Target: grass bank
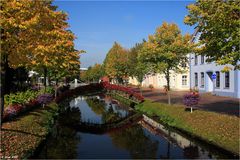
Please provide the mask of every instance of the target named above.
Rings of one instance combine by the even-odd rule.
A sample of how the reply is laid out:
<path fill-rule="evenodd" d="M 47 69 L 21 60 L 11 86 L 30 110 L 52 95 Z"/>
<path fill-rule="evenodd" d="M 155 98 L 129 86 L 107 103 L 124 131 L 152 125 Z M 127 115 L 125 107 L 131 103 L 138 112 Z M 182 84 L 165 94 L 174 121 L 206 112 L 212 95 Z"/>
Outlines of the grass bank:
<path fill-rule="evenodd" d="M 1 129 L 1 146 L 0 157 L 8 159 L 9 158 L 14 158 L 21 159 L 30 157 L 34 152 L 39 145 L 45 140 L 54 122 L 54 118 L 57 114 L 58 109 L 58 105 L 53 102 L 44 107 L 40 107 L 35 109 L 30 112 L 24 114 L 11 121 L 4 123 Z"/>
<path fill-rule="evenodd" d="M 210 112 L 199 110 L 197 110 L 192 113 L 185 111 L 185 107 L 181 105 L 171 105 L 160 103 L 150 101 L 146 99 L 146 101 L 136 106 L 135 108 L 140 111 L 150 116 L 159 116 L 159 122 L 162 122 L 170 126 L 186 132 L 192 136 L 197 137 L 214 145 L 218 146 L 235 154 L 239 156 L 239 145 L 240 141 L 239 136 L 239 122 L 240 118 L 236 117 L 237 116 L 232 116 Z"/>
<path fill-rule="evenodd" d="M 106 93 L 115 99 L 119 101 L 124 104 L 129 106 L 132 107 L 136 104 L 138 104 L 138 102 L 132 100 L 126 97 L 125 97 L 122 95 L 118 93 L 114 93 L 110 92 L 108 93 Z"/>

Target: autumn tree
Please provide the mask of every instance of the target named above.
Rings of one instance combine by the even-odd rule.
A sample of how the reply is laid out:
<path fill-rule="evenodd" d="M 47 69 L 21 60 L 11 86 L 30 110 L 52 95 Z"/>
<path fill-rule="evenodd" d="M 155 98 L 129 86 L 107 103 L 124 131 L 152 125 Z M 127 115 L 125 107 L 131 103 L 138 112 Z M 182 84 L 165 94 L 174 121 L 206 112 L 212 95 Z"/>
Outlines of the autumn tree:
<path fill-rule="evenodd" d="M 143 48 L 138 56 L 139 61 L 146 65 L 147 68 L 148 66 L 149 71 L 156 73 L 163 73 L 165 76 L 167 83 L 167 87 L 169 91 L 170 89 L 170 71 L 179 72 L 182 70 L 181 65 L 179 64 L 186 63 L 187 61 L 187 54 L 190 53 L 192 45 L 190 43 L 190 34 L 182 35 L 181 32 L 176 24 L 169 24 L 165 22 L 161 26 L 157 28 L 155 33 L 153 34 L 155 35 L 150 35 L 148 41 L 143 44 Z"/>
<path fill-rule="evenodd" d="M 136 76 L 135 75 L 135 71 L 136 72 L 135 68 L 138 62 L 137 57 L 139 52 L 142 47 L 142 44 L 140 43 L 136 43 L 134 47 L 133 47 L 129 50 L 127 62 L 128 64 L 128 75 L 132 77 Z"/>
<path fill-rule="evenodd" d="M 33 49 L 32 53 L 34 55 L 31 59 L 30 68 L 41 68 L 44 76 L 44 86 L 46 86 L 46 78 L 48 73 L 48 69 L 54 69 L 57 71 L 64 72 L 64 70 L 70 71 L 72 66 L 79 65 L 79 54 L 80 52 L 74 49 L 74 44 L 73 42 L 75 38 L 74 34 L 71 31 L 67 30 L 68 25 L 66 21 L 68 16 L 64 13 L 59 11 L 55 11 L 55 8 L 49 4 L 48 7 L 43 7 L 41 12 L 43 12 L 39 18 L 41 23 L 36 26 L 37 30 L 33 33 L 37 35 L 37 43 L 32 45 Z"/>
<path fill-rule="evenodd" d="M 200 34 L 199 46 L 202 48 L 197 53 L 205 55 L 208 57 L 207 60 L 209 62 L 215 61 L 219 65 L 229 64 L 233 65 L 235 69 L 240 69 L 240 62 L 239 64 L 240 56 L 239 46 L 240 38 L 240 29 L 239 31 L 240 25 L 240 1 L 234 0 L 225 0 L 227 1 L 219 0 L 199 0 L 195 3 L 187 6 L 189 13 L 185 18 L 184 22 L 189 25 L 196 25 L 198 30 Z"/>
<path fill-rule="evenodd" d="M 126 76 L 127 78 L 128 73 L 127 71 L 128 67 L 127 63 L 128 57 L 128 51 L 121 46 L 121 45 L 116 42 L 115 41 L 112 47 L 107 54 L 107 55 L 104 61 L 104 67 L 105 73 L 109 78 L 117 80 L 118 83 L 123 83 L 123 80 Z"/>
<path fill-rule="evenodd" d="M 135 44 L 135 46 L 130 49 L 128 57 L 128 75 L 133 78 L 136 78 L 140 86 L 140 90 L 142 94 L 141 88 L 141 84 L 143 81 L 145 76 L 148 72 L 148 67 L 145 66 L 147 65 L 143 63 L 137 58 L 141 51 L 143 47 L 144 42 L 146 42 L 144 39 L 143 42 Z"/>
<path fill-rule="evenodd" d="M 94 66 L 90 66 L 87 71 L 84 72 L 81 77 L 82 80 L 90 82 L 98 82 L 103 75 L 104 73 L 103 68 L 101 64 L 95 64 Z"/>
<path fill-rule="evenodd" d="M 88 74 L 87 70 L 85 71 L 81 71 L 80 74 L 80 80 L 86 82 L 88 82 Z"/>
<path fill-rule="evenodd" d="M 48 77 L 55 80 L 57 86 L 59 80 L 65 77 L 68 77 L 73 80 L 73 78 L 79 78 L 80 72 L 80 66 L 79 57 L 78 53 L 82 54 L 83 53 L 87 53 L 83 50 L 79 50 L 81 51 L 74 50 L 74 48 L 72 48 L 72 52 L 76 52 L 74 53 L 65 52 L 69 54 L 66 54 L 66 56 L 63 56 L 62 59 L 58 56 L 57 61 L 55 64 L 48 68 Z M 72 54 L 74 55 L 71 55 Z"/>
<path fill-rule="evenodd" d="M 131 48 L 128 54 L 128 62 L 127 60 L 128 66 L 128 75 L 132 77 L 136 77 L 139 73 L 140 69 L 139 71 L 136 67 L 138 66 L 138 63 L 140 66 L 140 63 L 138 59 L 137 60 L 138 55 L 140 52 L 143 46 L 143 44 L 145 41 L 145 40 L 141 43 L 136 43 L 134 47 Z"/>
<path fill-rule="evenodd" d="M 103 68 L 101 64 L 96 64 L 92 67 L 92 71 L 91 72 L 93 77 L 93 81 L 98 82 L 99 81 L 102 76 L 103 78 L 104 72 Z"/>
<path fill-rule="evenodd" d="M 29 35 L 31 32 L 30 27 L 38 24 L 37 23 L 38 15 L 33 10 L 37 9 L 36 4 L 32 1 L 19 1 L 12 0 L 8 1 L 1 1 L 0 19 L 1 33 L 1 120 L 4 108 L 4 94 L 7 92 L 5 82 L 7 75 L 7 68 L 11 67 L 16 68 L 19 66 L 24 66 L 24 64 L 29 63 L 28 56 L 31 56 L 31 50 L 28 50 L 28 46 L 30 45 L 30 38 L 27 43 L 25 35 Z M 31 12 L 32 8 L 33 11 Z"/>
<path fill-rule="evenodd" d="M 47 68 L 68 68 L 68 66 L 79 64 L 79 51 L 75 50 L 73 46 L 74 34 L 67 30 L 68 25 L 66 21 L 67 19 L 67 15 L 60 11 L 56 11 L 56 6 L 53 6 L 51 1 L 40 1 L 24 0 L 20 1 L 14 0 L 10 0 L 6 1 L 1 1 L 0 19 L 1 33 L 1 118 L 4 110 L 4 94 L 6 93 L 5 86 L 6 68 L 10 67 L 12 68 L 16 68 L 20 66 L 24 66 L 30 69 L 42 68 L 46 78 Z"/>

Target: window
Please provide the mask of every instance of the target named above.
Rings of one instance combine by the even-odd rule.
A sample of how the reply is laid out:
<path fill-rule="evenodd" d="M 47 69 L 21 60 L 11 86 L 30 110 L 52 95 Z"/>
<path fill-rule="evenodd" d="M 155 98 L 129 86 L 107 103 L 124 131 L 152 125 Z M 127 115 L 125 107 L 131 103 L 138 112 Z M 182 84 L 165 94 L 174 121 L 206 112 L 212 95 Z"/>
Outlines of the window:
<path fill-rule="evenodd" d="M 230 86 L 229 73 L 230 72 L 225 72 L 225 88 L 229 88 Z"/>
<path fill-rule="evenodd" d="M 198 73 L 195 73 L 195 85 L 197 88 L 198 84 Z"/>
<path fill-rule="evenodd" d="M 199 64 L 198 63 L 198 57 L 195 53 L 195 65 Z"/>
<path fill-rule="evenodd" d="M 201 87 L 204 87 L 204 72 L 201 72 Z"/>
<path fill-rule="evenodd" d="M 182 64 L 183 69 L 184 68 L 188 67 L 187 66 L 187 65 L 184 61 Z"/>
<path fill-rule="evenodd" d="M 187 75 L 183 75 L 182 78 L 182 85 L 185 86 L 187 85 Z"/>
<path fill-rule="evenodd" d="M 201 55 L 201 64 L 204 64 L 204 55 Z"/>
<path fill-rule="evenodd" d="M 220 72 L 218 70 L 216 73 L 216 88 L 220 88 Z"/>
<path fill-rule="evenodd" d="M 189 58 L 184 58 L 181 64 L 181 67 L 186 68 L 187 67 L 188 59 Z"/>

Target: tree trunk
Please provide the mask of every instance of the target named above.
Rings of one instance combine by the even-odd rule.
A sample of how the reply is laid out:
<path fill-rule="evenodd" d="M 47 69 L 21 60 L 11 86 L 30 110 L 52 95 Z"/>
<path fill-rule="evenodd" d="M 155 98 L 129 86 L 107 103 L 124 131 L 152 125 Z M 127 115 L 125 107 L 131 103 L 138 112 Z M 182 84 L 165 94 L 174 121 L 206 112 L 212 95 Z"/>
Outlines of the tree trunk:
<path fill-rule="evenodd" d="M 4 76 L 5 80 L 4 83 L 8 82 L 9 85 L 4 85 L 4 94 L 9 94 L 11 90 L 12 84 L 12 78 L 10 73 L 12 72 L 8 64 L 8 57 L 6 57 L 6 58 L 3 63 L 4 63 L 4 66 L 5 70 L 4 68 L 5 74 L 5 78 Z"/>
<path fill-rule="evenodd" d="M 1 93 L 0 97 L 1 101 L 0 100 L 1 106 L 0 114 L 1 126 L 2 126 L 3 115 L 4 109 L 4 102 L 5 88 L 4 90 L 5 86 L 5 73 L 6 75 L 5 66 L 4 68 L 2 64 L 1 71 L 1 91 L 0 95 Z"/>
<path fill-rule="evenodd" d="M 49 74 L 48 81 L 49 85 L 52 86 L 51 82 L 52 80 Z"/>
<path fill-rule="evenodd" d="M 19 68 L 15 71 L 17 71 L 17 80 L 18 88 L 21 88 L 18 90 L 22 91 L 23 89 L 22 85 L 23 87 L 22 83 L 21 78 L 21 70 Z"/>
<path fill-rule="evenodd" d="M 47 80 L 47 68 L 45 67 L 43 68 L 44 72 L 44 90 L 46 93 Z"/>
<path fill-rule="evenodd" d="M 142 97 L 142 88 L 141 83 L 143 82 L 140 82 L 139 85 L 140 93 Z"/>
<path fill-rule="evenodd" d="M 4 96 L 6 93 L 6 80 L 7 72 L 6 72 L 8 65 L 8 56 L 6 56 L 8 55 L 4 56 L 3 60 L 1 59 L 2 60 L 1 65 L 1 84 L 0 89 L 1 87 L 0 100 L 1 98 L 0 102 L 1 104 L 0 103 L 1 110 L 0 108 L 0 112 L 1 128 L 2 126 L 3 115 L 4 109 Z"/>
<path fill-rule="evenodd" d="M 168 69 L 165 75 L 165 76 L 167 83 L 167 88 L 169 92 L 170 90 L 170 74 Z"/>
<path fill-rule="evenodd" d="M 171 101 L 170 92 L 170 74 L 169 69 L 168 69 L 165 74 L 165 76 L 167 83 L 167 90 L 168 100 L 168 104 L 171 105 Z"/>
<path fill-rule="evenodd" d="M 55 97 L 59 96 L 58 95 L 57 93 L 58 91 L 58 79 L 55 73 Z"/>
<path fill-rule="evenodd" d="M 64 83 L 66 87 L 67 85 L 67 77 L 64 77 Z"/>
<path fill-rule="evenodd" d="M 168 91 L 167 95 L 168 93 L 168 104 L 171 105 L 171 100 L 170 91 Z"/>

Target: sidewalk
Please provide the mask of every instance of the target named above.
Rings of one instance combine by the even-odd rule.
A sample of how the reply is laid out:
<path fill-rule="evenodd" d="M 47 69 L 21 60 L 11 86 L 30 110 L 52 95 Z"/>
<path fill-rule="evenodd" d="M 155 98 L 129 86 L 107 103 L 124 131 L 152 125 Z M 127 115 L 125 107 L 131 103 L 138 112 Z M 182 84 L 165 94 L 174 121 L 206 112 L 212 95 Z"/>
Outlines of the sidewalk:
<path fill-rule="evenodd" d="M 240 100 L 240 99 L 228 97 L 223 97 L 211 95 L 210 93 L 201 93 L 200 95 L 200 99 L 199 103 L 196 107 L 199 109 L 211 111 L 226 114 L 239 116 Z M 167 95 L 163 92 L 163 90 L 158 89 L 154 89 L 152 90 L 148 88 L 142 88 L 142 92 L 144 97 L 148 99 L 152 100 L 155 102 L 168 103 L 168 99 Z M 172 91 L 170 92 L 171 96 L 171 104 L 182 104 L 183 106 L 183 96 L 188 92 L 186 91 Z M 140 92 L 138 88 L 133 88 L 136 90 L 134 91 Z"/>

